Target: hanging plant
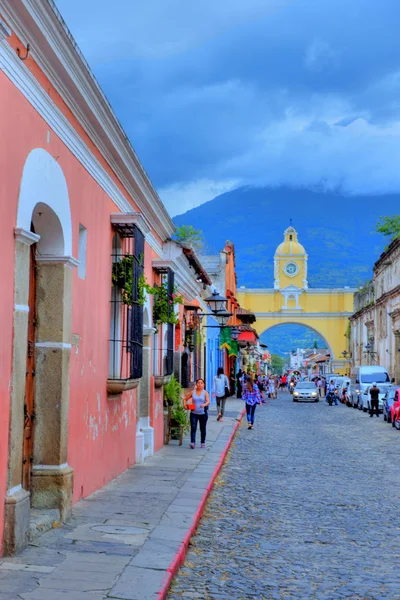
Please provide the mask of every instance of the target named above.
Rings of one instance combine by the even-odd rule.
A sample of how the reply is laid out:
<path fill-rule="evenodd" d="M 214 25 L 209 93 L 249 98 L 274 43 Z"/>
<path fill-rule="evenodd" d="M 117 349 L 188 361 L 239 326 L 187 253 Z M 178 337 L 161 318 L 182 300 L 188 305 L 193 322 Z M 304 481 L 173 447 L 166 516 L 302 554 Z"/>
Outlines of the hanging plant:
<path fill-rule="evenodd" d="M 195 341 L 194 332 L 192 329 L 188 329 L 186 332 L 185 337 L 185 346 L 187 346 L 190 352 L 193 352 L 195 347 Z"/>
<path fill-rule="evenodd" d="M 171 324 L 176 325 L 179 321 L 178 317 L 175 313 L 174 308 L 176 304 L 183 304 L 183 297 L 178 294 L 175 287 L 170 299 L 168 294 L 167 283 L 165 282 L 160 285 L 157 285 L 150 289 L 150 293 L 154 294 L 153 317 L 153 323 L 157 326 L 163 324 Z"/>

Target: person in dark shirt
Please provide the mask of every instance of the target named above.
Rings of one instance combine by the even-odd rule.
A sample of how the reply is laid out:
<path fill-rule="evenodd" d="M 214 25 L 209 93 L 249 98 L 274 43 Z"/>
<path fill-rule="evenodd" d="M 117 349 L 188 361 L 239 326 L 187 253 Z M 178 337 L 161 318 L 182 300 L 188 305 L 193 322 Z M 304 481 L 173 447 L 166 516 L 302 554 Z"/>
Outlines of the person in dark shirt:
<path fill-rule="evenodd" d="M 378 418 L 379 416 L 379 395 L 380 391 L 375 381 L 370 389 L 371 404 L 370 417 L 373 417 L 374 411 L 375 409 L 376 415 Z"/>

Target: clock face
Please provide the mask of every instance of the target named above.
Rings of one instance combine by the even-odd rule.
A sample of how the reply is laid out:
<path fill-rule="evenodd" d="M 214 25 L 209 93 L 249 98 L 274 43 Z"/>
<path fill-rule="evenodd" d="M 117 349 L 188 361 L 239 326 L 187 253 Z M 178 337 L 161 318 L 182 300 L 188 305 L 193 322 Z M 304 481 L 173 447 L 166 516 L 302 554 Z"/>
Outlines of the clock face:
<path fill-rule="evenodd" d="M 292 277 L 298 273 L 299 268 L 297 264 L 293 262 L 292 262 L 285 264 L 285 271 L 287 275 Z"/>

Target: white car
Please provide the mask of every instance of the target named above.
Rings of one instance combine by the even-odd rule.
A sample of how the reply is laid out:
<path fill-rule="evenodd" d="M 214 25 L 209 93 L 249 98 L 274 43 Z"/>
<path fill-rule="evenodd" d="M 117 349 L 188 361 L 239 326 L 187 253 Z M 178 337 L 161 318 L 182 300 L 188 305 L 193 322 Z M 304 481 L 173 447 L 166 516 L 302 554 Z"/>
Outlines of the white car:
<path fill-rule="evenodd" d="M 350 403 L 353 408 L 357 408 L 362 409 L 362 402 L 360 386 L 357 384 L 352 384 L 351 386 L 350 399 Z"/>
<path fill-rule="evenodd" d="M 319 399 L 318 390 L 313 382 L 299 382 L 296 386 L 293 393 L 293 402 L 296 402 L 300 400 L 310 400 L 318 403 Z"/>
<path fill-rule="evenodd" d="M 370 388 L 373 386 L 368 386 L 365 391 L 361 395 L 361 399 L 360 404 L 363 404 L 359 408 L 363 410 L 363 412 L 369 412 L 371 409 L 371 405 Z M 378 385 L 380 391 L 379 396 L 379 403 L 378 408 L 379 412 L 383 412 L 383 406 L 385 397 L 388 390 L 390 386 Z"/>

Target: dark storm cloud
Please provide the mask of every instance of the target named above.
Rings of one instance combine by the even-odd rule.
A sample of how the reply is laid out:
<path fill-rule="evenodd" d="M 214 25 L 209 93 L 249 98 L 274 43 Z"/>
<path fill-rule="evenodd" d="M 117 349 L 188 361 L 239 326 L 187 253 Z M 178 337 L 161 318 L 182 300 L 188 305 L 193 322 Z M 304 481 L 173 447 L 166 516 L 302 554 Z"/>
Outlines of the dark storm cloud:
<path fill-rule="evenodd" d="M 248 0 L 191 0 L 149 0 L 145 3 L 122 0 L 111 7 L 107 0 L 58 0 L 59 7 L 112 104 L 148 172 L 172 211 L 183 197 L 188 205 L 207 200 L 207 194 L 241 184 L 342 186 L 348 193 L 398 191 L 400 186 L 400 37 L 397 32 L 400 13 L 400 3 L 396 0 Z"/>

